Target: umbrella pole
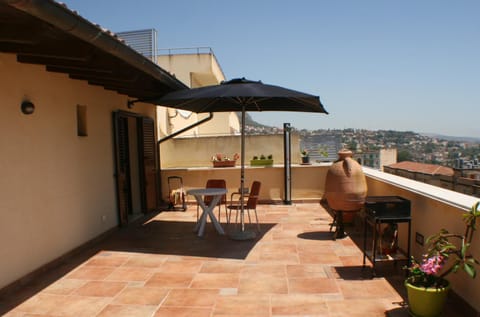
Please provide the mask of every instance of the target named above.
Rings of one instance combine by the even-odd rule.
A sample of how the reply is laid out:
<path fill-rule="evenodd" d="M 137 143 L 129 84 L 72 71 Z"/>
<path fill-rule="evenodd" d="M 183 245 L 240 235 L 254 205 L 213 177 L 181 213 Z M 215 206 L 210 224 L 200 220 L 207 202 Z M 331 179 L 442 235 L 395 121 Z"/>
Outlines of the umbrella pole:
<path fill-rule="evenodd" d="M 241 135 L 241 176 L 240 178 L 241 182 L 240 186 L 241 196 L 241 232 L 245 231 L 244 214 L 244 199 L 245 169 L 245 103 L 242 102 Z"/>
<path fill-rule="evenodd" d="M 241 130 L 241 173 L 240 178 L 241 182 L 240 187 L 240 194 L 241 198 L 240 200 L 241 230 L 234 232 L 229 237 L 234 240 L 248 240 L 256 238 L 256 233 L 252 231 L 245 231 L 244 212 L 244 195 L 245 173 L 245 112 L 246 112 L 245 108 L 245 104 L 246 103 L 242 102 L 242 107 Z"/>

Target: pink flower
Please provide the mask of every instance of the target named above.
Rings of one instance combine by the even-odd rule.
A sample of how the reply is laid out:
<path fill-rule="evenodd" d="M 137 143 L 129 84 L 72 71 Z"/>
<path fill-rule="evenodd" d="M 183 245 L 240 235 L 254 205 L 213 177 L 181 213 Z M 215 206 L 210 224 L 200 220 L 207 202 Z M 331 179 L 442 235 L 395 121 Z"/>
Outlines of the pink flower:
<path fill-rule="evenodd" d="M 421 265 L 421 270 L 427 274 L 432 275 L 434 275 L 438 273 L 442 268 L 444 264 L 444 257 L 440 255 L 436 255 L 429 258 L 424 259 Z"/>

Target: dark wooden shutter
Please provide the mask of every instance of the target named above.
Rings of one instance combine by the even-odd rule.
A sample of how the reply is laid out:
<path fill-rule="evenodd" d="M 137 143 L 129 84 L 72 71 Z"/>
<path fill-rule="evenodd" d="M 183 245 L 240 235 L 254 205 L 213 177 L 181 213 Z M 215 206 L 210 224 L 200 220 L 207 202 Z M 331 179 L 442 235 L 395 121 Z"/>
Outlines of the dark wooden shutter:
<path fill-rule="evenodd" d="M 117 200 L 119 211 L 119 217 L 120 225 L 124 225 L 128 224 L 128 215 L 130 208 L 129 165 L 128 129 L 128 122 L 127 118 L 119 113 L 114 113 L 115 144 L 116 158 L 116 172 L 117 196 Z"/>
<path fill-rule="evenodd" d="M 146 211 L 153 211 L 157 210 L 158 198 L 158 194 L 157 164 L 157 143 L 155 137 L 155 127 L 154 120 L 150 118 L 144 117 L 142 118 L 142 137 L 143 149 L 142 153 L 143 157 L 143 166 L 144 188 L 143 192 Z"/>

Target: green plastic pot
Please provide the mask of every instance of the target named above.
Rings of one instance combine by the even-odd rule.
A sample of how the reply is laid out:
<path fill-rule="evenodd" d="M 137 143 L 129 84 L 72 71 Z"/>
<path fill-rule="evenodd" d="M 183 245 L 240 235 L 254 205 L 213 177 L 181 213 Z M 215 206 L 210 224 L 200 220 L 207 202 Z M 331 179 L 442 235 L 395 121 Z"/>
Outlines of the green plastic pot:
<path fill-rule="evenodd" d="M 258 159 L 256 160 L 251 160 L 250 163 L 251 166 L 272 166 L 273 164 L 273 159 Z"/>
<path fill-rule="evenodd" d="M 434 288 L 417 287 L 405 281 L 405 285 L 407 290 L 408 302 L 409 311 L 412 316 L 419 317 L 434 317 L 441 316 L 443 309 L 450 287 L 449 282 L 446 287 Z"/>

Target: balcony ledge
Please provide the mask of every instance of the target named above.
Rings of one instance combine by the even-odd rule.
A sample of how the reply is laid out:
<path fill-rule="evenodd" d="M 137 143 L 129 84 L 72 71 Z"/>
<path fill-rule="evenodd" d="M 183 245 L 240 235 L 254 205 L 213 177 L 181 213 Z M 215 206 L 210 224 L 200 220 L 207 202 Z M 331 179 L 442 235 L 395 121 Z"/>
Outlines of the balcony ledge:
<path fill-rule="evenodd" d="M 469 210 L 473 204 L 477 203 L 478 198 L 432 185 L 409 179 L 395 175 L 364 167 L 363 170 L 366 176 L 371 178 L 419 195 L 424 196 L 462 210 Z"/>
<path fill-rule="evenodd" d="M 193 167 L 163 167 L 161 171 L 192 171 L 218 170 L 218 168 L 214 168 L 211 166 L 197 166 Z M 318 163 L 309 165 L 301 164 L 292 164 L 291 167 L 296 168 L 302 168 L 321 167 L 330 166 L 332 163 Z M 260 165 L 262 166 L 251 166 L 248 162 L 245 166 L 246 169 L 269 168 L 284 168 L 284 164 L 275 164 L 266 166 Z M 240 165 L 237 160 L 237 165 L 233 167 L 225 167 L 220 169 L 240 169 Z"/>

